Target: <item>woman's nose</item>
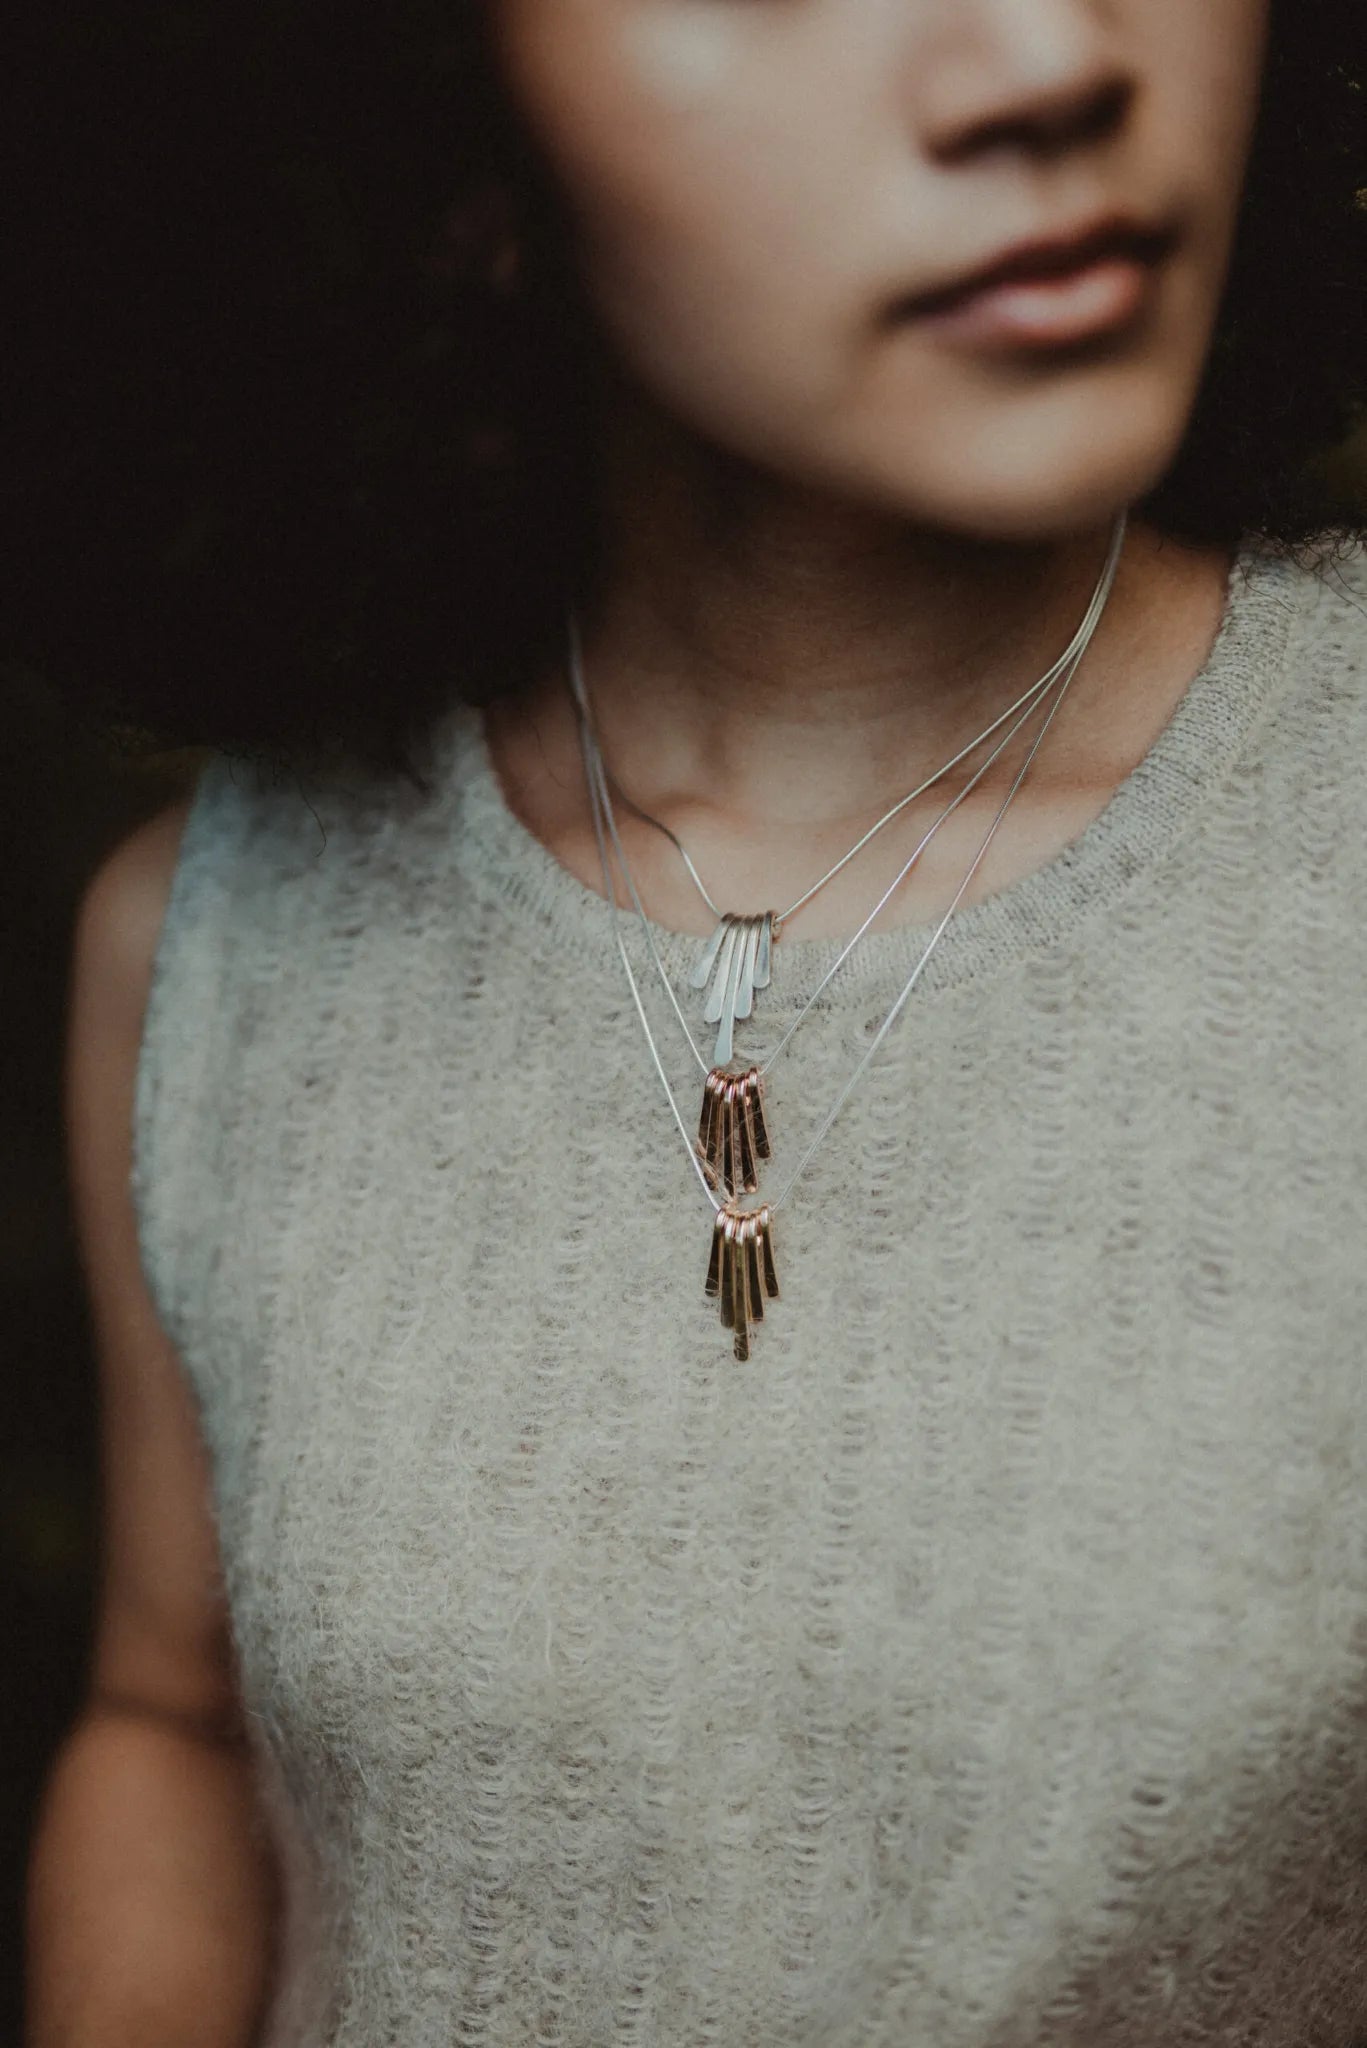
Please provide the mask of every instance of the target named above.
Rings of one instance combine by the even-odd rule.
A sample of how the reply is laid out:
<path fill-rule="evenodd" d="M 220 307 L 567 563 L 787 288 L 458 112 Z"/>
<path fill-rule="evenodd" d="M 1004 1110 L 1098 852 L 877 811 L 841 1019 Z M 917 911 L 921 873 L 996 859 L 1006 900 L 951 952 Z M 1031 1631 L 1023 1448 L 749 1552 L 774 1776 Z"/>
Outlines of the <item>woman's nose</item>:
<path fill-rule="evenodd" d="M 923 153 L 943 165 L 1002 148 L 1045 158 L 1110 135 L 1122 123 L 1137 83 L 1123 57 L 1110 10 L 1097 7 L 1094 0 L 907 0 L 905 92 Z"/>

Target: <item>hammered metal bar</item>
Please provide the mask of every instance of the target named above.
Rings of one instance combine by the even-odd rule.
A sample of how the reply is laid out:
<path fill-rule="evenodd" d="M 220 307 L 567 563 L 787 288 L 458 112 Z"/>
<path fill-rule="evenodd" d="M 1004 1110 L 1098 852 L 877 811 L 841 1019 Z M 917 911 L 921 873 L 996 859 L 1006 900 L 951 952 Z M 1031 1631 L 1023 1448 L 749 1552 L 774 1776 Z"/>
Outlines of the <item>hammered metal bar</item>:
<path fill-rule="evenodd" d="M 751 929 L 746 922 L 741 922 L 735 927 L 736 943 L 730 955 L 729 971 L 725 979 L 714 1057 L 718 1064 L 729 1064 L 734 1056 L 734 1030 L 736 1021 L 742 1014 L 742 990 Z"/>
<path fill-rule="evenodd" d="M 745 1219 L 736 1218 L 734 1222 L 731 1241 L 735 1269 L 734 1292 L 735 1314 L 735 1355 L 742 1363 L 748 1360 L 750 1353 L 750 1328 L 752 1316 L 749 1292 L 748 1260 L 743 1238 Z"/>
<path fill-rule="evenodd" d="M 734 919 L 728 917 L 717 960 L 713 982 L 703 1012 L 704 1022 L 715 1023 L 722 1019 L 727 989 L 730 983 L 732 968 L 739 937 L 738 926 Z M 715 1063 L 725 1065 L 729 1054 L 724 1057 L 719 1053 Z"/>
<path fill-rule="evenodd" d="M 752 1098 L 752 1110 L 754 1123 L 756 1152 L 759 1158 L 766 1160 L 771 1157 L 771 1145 L 764 1105 L 764 1083 L 762 1075 L 755 1068 Z"/>
<path fill-rule="evenodd" d="M 762 1321 L 765 1313 L 761 1277 L 761 1265 L 759 1249 L 759 1226 L 758 1217 L 752 1215 L 745 1220 L 744 1241 L 746 1257 L 748 1297 L 752 1319 L 756 1322 Z"/>
<path fill-rule="evenodd" d="M 773 936 L 774 912 L 767 912 L 763 918 L 759 935 L 754 982 L 757 989 L 765 988 L 770 985 Z"/>
<path fill-rule="evenodd" d="M 759 1157 L 758 1136 L 756 1117 L 756 1099 L 759 1082 L 758 1069 L 752 1068 L 742 1081 L 741 1104 L 746 1140 L 751 1158 L 751 1178 L 747 1189 L 754 1192 L 757 1187 L 757 1161 Z"/>
<path fill-rule="evenodd" d="M 746 919 L 734 1007 L 734 1014 L 737 1019 L 748 1019 L 753 1011 L 756 963 L 760 920 Z"/>
<path fill-rule="evenodd" d="M 720 920 L 714 932 L 704 948 L 690 976 L 690 985 L 696 989 L 704 988 L 716 964 L 721 947 L 734 920 L 732 914 L 726 913 Z"/>
<path fill-rule="evenodd" d="M 772 1243 L 772 1213 L 767 1203 L 760 1211 L 760 1233 L 762 1242 L 765 1288 L 770 1298 L 777 1298 L 780 1293 Z"/>
<path fill-rule="evenodd" d="M 720 1298 L 720 1311 L 723 1327 L 735 1328 L 735 1262 L 733 1241 L 734 1217 L 727 1211 L 724 1218 L 721 1255 Z"/>
<path fill-rule="evenodd" d="M 724 1096 L 725 1112 L 725 1159 L 723 1171 L 728 1193 L 733 1194 L 739 1189 L 742 1181 L 737 1108 L 737 1082 L 732 1079 L 727 1082 Z"/>
<path fill-rule="evenodd" d="M 716 1146 L 718 1171 L 728 1194 L 733 1191 L 733 1180 L 731 1154 L 734 1142 L 734 1121 L 731 1091 L 732 1085 L 728 1077 L 722 1076 L 718 1088 L 718 1118 Z"/>
<path fill-rule="evenodd" d="M 717 1164 L 715 1153 L 715 1138 L 717 1103 L 716 1085 L 717 1075 L 714 1069 L 706 1078 L 699 1124 L 698 1148 L 702 1157 L 715 1168 Z"/>
<path fill-rule="evenodd" d="M 720 1288 L 721 1263 L 724 1229 L 724 1213 L 719 1210 L 716 1216 L 710 1257 L 705 1288 L 706 1295 L 710 1298 L 717 1298 Z"/>
<path fill-rule="evenodd" d="M 748 1076 L 736 1084 L 734 1109 L 740 1177 L 739 1187 L 746 1192 L 756 1192 L 758 1185 L 753 1145 L 753 1135 L 749 1109 Z"/>

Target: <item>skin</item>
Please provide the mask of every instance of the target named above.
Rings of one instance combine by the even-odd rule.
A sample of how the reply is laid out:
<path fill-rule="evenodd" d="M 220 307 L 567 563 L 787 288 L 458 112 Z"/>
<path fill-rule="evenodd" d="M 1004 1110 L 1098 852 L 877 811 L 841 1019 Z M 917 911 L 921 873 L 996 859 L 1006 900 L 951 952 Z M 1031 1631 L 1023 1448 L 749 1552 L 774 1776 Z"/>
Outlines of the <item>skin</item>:
<path fill-rule="evenodd" d="M 744 904 L 795 894 L 889 802 L 963 745 L 1053 660 L 1070 638 L 1096 579 L 1114 518 L 1160 479 L 1182 443 L 1225 282 L 1266 48 L 1265 0 L 865 0 L 491 0 L 505 80 L 566 197 L 581 275 L 611 360 L 606 448 L 608 539 L 603 584 L 585 627 L 590 683 L 613 771 Z M 1229 553 L 1179 546 L 1134 520 L 1107 615 L 967 903 L 1036 866 L 1075 837 L 1152 744 L 1207 655 L 1223 610 Z M 976 267 L 1006 246 L 1121 205 L 1179 234 L 1142 319 L 1123 335 L 1047 351 L 974 349 L 893 314 L 897 301 Z M 589 887 L 600 884 L 562 676 L 490 716 L 490 744 L 510 803 Z M 995 781 L 959 811 L 881 921 L 927 918 L 952 892 L 1001 797 Z M 628 820 L 624 834 L 652 914 L 678 929 L 707 930 L 709 917 L 661 837 Z M 874 874 L 859 861 L 805 912 L 794 937 L 849 931 L 868 906 Z"/>

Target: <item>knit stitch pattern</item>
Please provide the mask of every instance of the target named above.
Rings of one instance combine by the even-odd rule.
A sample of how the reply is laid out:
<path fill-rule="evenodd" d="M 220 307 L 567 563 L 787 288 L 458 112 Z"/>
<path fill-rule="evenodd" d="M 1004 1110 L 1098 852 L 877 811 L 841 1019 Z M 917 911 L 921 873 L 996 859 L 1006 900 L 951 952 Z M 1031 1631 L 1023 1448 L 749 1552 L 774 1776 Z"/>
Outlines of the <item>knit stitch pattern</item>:
<path fill-rule="evenodd" d="M 1367 552 L 1314 573 L 1245 542 L 1212 653 L 1144 760 L 1067 850 L 959 915 L 775 1228 L 782 1289 L 741 1366 L 702 1291 L 712 1223 L 645 1051 L 603 900 L 563 869 L 506 807 L 474 712 L 454 708 L 433 737 L 430 793 L 360 775 L 305 792 L 215 755 L 199 777 L 157 954 L 136 1083 L 133 1183 L 143 1267 L 196 1399 L 261 1795 L 287 1875 L 281 1957 L 260 2048 L 1364 2048 L 1367 1997 Z M 826 991 L 773 1074 L 771 1190 L 784 1180 L 930 936 L 931 925 L 871 935 Z M 840 949 L 786 938 L 740 1051 L 764 1053 Z M 622 924 L 666 1061 L 690 1115 L 701 1091 L 636 929 Z M 659 929 L 661 956 L 682 993 L 697 941 Z"/>

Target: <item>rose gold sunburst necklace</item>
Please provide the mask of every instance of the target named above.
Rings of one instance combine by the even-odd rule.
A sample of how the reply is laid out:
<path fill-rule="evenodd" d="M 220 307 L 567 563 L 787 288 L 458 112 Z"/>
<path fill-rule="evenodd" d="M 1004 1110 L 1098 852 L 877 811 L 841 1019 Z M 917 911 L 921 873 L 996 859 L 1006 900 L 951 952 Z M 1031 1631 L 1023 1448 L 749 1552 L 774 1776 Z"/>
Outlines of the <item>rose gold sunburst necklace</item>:
<path fill-rule="evenodd" d="M 624 796 L 631 808 L 673 842 L 718 922 L 689 979 L 692 989 L 709 988 L 703 1020 L 721 1025 L 712 1063 L 705 1059 L 672 986 L 621 842 L 612 801 L 612 787 L 590 707 L 577 617 L 568 621 L 568 672 L 578 718 L 589 803 L 614 937 L 654 1067 L 714 1221 L 704 1293 L 718 1302 L 723 1326 L 733 1332 L 736 1358 L 749 1358 L 751 1329 L 779 1291 L 773 1241 L 773 1219 L 788 1200 L 909 998 L 995 836 L 1051 724 L 1100 621 L 1115 578 L 1127 524 L 1124 510 L 1115 521 L 1107 556 L 1082 622 L 1062 657 L 1004 713 L 933 775 L 896 803 L 826 874 L 783 913 L 719 913 L 684 846 L 667 827 Z M 773 1156 L 764 1082 L 825 989 L 914 866 L 930 840 L 1038 709 L 1055 683 L 1052 703 L 953 898 L 892 1005 L 777 1196 L 759 1201 L 759 1165 Z M 735 1071 L 732 1064 L 734 1024 L 751 1016 L 755 991 L 769 985 L 778 933 L 878 832 L 1014 717 L 1015 721 L 961 791 L 946 805 L 763 1062 Z M 697 1139 L 691 1139 L 661 1058 L 622 933 L 609 841 L 658 975 L 705 1081 Z"/>

